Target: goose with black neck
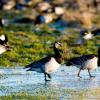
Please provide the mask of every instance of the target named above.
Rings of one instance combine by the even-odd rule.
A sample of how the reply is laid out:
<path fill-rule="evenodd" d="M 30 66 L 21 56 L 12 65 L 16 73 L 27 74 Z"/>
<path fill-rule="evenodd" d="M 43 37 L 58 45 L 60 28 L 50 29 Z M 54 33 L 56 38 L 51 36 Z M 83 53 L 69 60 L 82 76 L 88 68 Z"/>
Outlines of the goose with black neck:
<path fill-rule="evenodd" d="M 40 73 L 44 73 L 45 81 L 48 81 L 47 77 L 47 75 L 50 81 L 51 77 L 50 73 L 54 72 L 55 71 L 60 67 L 61 61 L 61 55 L 58 49 L 61 45 L 62 47 L 62 43 L 58 42 L 55 42 L 53 46 L 54 54 L 55 55 L 48 56 L 37 61 L 33 62 L 25 67 L 26 69 L 27 67 L 27 71 L 35 71 Z"/>

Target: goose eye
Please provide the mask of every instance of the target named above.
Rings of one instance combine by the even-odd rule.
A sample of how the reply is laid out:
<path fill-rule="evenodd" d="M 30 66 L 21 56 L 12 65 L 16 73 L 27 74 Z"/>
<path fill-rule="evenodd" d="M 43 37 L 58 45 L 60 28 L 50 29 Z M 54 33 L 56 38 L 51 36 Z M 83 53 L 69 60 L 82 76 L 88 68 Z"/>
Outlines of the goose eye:
<path fill-rule="evenodd" d="M 86 33 L 88 32 L 84 33 L 86 35 L 89 33 Z"/>

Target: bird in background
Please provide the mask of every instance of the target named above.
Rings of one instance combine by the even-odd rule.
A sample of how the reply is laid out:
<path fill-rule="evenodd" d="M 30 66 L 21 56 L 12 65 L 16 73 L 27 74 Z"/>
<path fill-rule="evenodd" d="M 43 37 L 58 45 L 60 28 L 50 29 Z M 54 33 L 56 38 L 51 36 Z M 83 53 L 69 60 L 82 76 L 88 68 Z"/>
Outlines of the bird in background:
<path fill-rule="evenodd" d="M 37 61 L 33 62 L 25 67 L 26 69 L 27 67 L 27 71 L 35 71 L 40 73 L 44 73 L 45 81 L 48 81 L 47 77 L 48 77 L 50 81 L 51 77 L 50 73 L 54 72 L 60 67 L 61 63 L 61 58 L 62 58 L 59 50 L 57 49 L 60 47 L 62 47 L 62 43 L 58 42 L 55 42 L 53 45 L 54 55 L 48 56 Z"/>
<path fill-rule="evenodd" d="M 95 36 L 100 35 L 100 29 L 97 29 L 89 31 L 85 29 L 85 30 L 80 31 L 80 38 L 83 38 L 84 40 L 88 40 L 93 38 Z"/>
<path fill-rule="evenodd" d="M 88 40 L 92 39 L 93 38 L 93 34 L 90 34 L 92 33 L 87 30 L 82 30 L 81 29 L 79 38 L 76 43 L 77 44 L 81 45 L 84 44 L 85 41 Z"/>
<path fill-rule="evenodd" d="M 0 44 L 3 45 L 7 45 L 8 43 L 8 39 L 7 35 L 3 34 L 0 36 Z"/>
<path fill-rule="evenodd" d="M 4 53 L 6 51 L 10 51 L 11 49 L 11 48 L 8 44 L 8 39 L 7 35 L 3 34 L 0 36 L 0 54 Z"/>
<path fill-rule="evenodd" d="M 5 27 L 9 25 L 11 21 L 7 19 L 1 18 L 0 16 L 0 26 L 1 28 Z"/>

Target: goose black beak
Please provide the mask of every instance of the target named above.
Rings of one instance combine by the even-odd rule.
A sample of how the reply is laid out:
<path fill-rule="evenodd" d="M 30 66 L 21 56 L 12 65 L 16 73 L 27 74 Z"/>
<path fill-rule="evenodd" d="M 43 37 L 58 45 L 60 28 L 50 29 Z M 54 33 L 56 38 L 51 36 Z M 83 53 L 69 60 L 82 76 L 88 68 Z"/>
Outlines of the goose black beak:
<path fill-rule="evenodd" d="M 62 43 L 58 44 L 62 47 L 63 47 L 63 44 Z"/>

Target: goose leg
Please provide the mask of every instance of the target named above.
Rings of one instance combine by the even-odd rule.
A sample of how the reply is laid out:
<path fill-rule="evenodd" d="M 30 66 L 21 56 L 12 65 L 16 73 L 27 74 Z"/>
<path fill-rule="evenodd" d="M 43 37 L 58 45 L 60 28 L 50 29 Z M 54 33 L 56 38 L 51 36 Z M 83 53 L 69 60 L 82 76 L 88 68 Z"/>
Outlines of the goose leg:
<path fill-rule="evenodd" d="M 45 73 L 44 72 L 45 80 L 46 81 L 51 81 L 47 79 L 46 76 L 47 76 L 47 74 L 50 79 L 51 77 L 49 74 Z"/>
<path fill-rule="evenodd" d="M 89 69 L 88 68 L 88 72 L 90 77 L 91 78 L 96 76 L 92 76 Z"/>
<path fill-rule="evenodd" d="M 46 82 L 46 73 L 44 73 L 45 79 Z"/>
<path fill-rule="evenodd" d="M 47 77 L 51 79 L 51 75 L 50 74 L 46 74 L 49 76 Z"/>
<path fill-rule="evenodd" d="M 77 77 L 82 78 L 80 75 L 81 69 L 79 69 L 79 71 L 77 75 Z"/>

